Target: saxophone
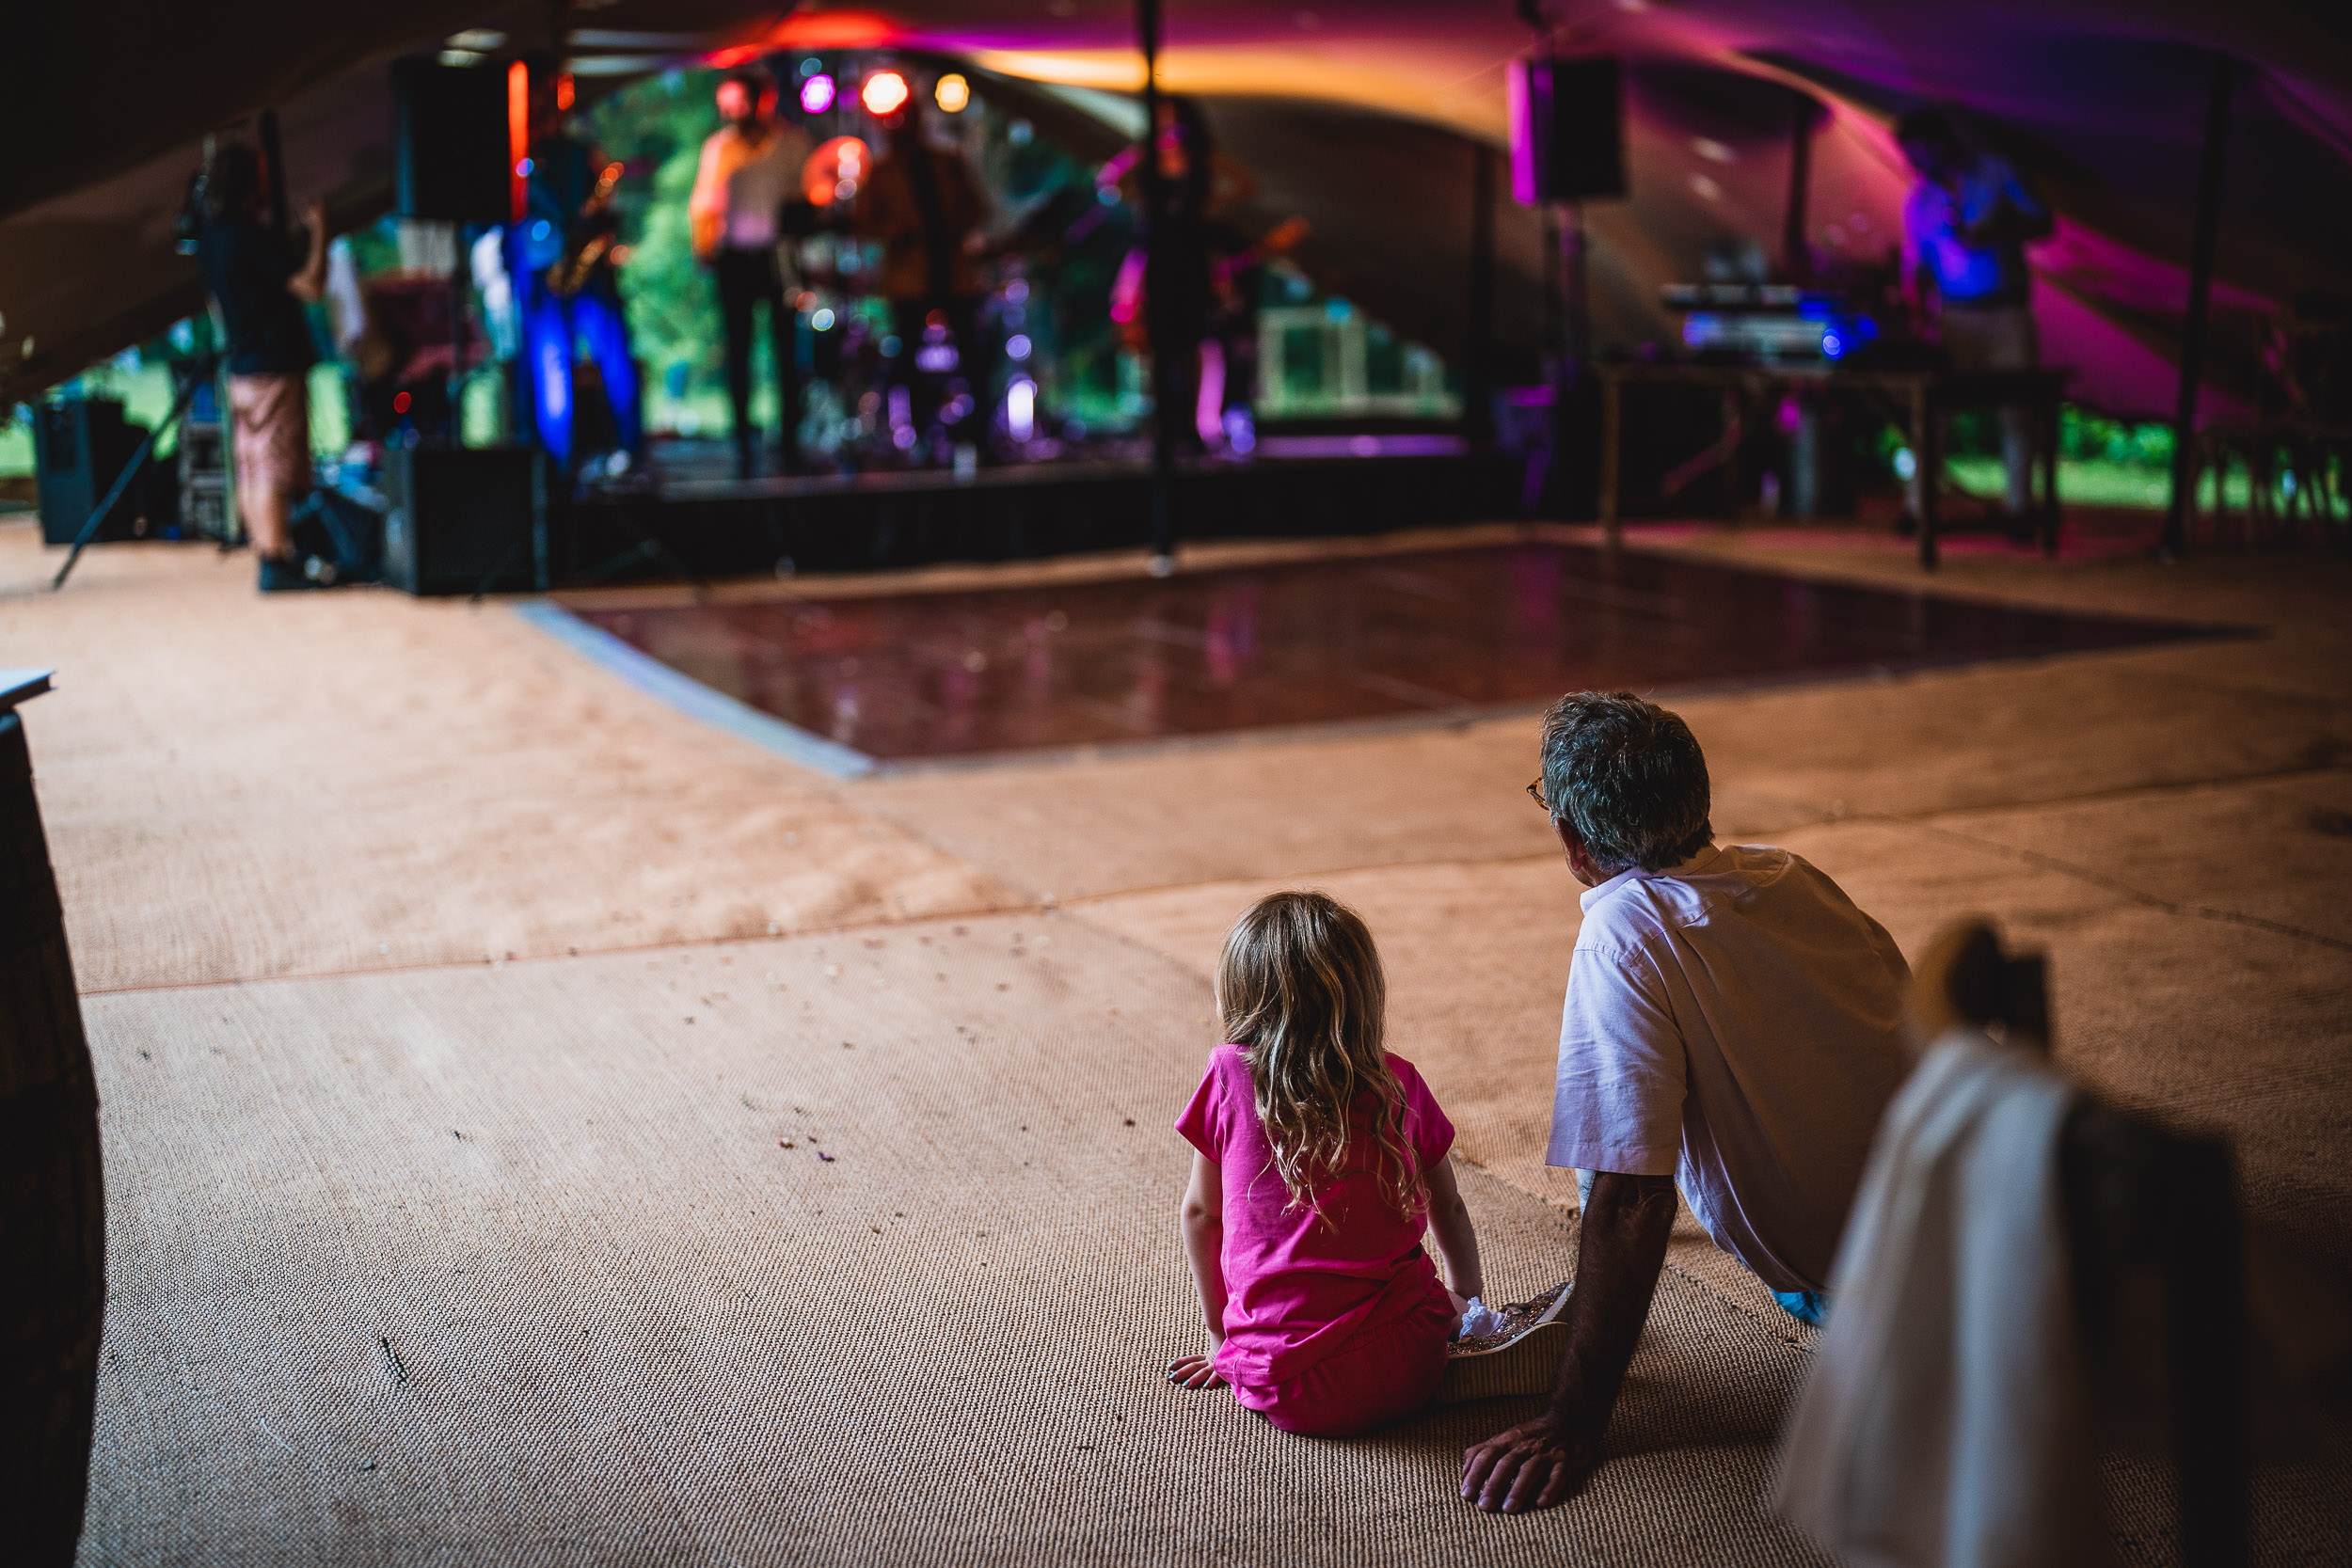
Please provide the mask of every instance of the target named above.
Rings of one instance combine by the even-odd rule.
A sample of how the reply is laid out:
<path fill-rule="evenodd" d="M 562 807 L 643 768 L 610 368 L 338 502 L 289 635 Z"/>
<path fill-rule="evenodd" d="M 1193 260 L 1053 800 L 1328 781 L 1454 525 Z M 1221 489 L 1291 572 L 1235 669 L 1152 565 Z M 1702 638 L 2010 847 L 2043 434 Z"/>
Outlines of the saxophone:
<path fill-rule="evenodd" d="M 597 267 L 605 262 L 617 242 L 617 234 L 612 225 L 598 221 L 609 206 L 625 166 L 618 161 L 607 164 L 568 234 L 564 256 L 544 275 L 548 288 L 557 297 L 569 298 L 585 287 Z"/>

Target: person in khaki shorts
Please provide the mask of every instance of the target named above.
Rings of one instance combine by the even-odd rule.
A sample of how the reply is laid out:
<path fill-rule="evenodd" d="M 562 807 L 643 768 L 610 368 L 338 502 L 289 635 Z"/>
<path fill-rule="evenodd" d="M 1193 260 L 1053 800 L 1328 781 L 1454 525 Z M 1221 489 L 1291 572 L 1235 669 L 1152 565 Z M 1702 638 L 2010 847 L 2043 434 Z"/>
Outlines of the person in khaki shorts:
<path fill-rule="evenodd" d="M 298 259 L 293 246 L 264 220 L 265 197 L 260 159 L 251 148 L 232 142 L 216 151 L 205 181 L 206 221 L 199 247 L 199 270 L 226 327 L 238 509 L 260 562 L 259 585 L 263 592 L 311 586 L 294 556 L 289 521 L 295 502 L 312 488 L 306 379 L 316 355 L 303 306 L 323 296 L 327 258 L 324 207 L 314 202 L 304 214 L 309 231 L 307 257 Z"/>

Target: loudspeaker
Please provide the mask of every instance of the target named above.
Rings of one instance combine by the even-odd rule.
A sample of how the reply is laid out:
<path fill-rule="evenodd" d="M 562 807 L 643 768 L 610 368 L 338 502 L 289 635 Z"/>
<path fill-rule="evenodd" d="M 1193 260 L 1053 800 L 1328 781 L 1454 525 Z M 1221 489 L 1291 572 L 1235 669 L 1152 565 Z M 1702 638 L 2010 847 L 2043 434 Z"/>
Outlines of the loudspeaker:
<path fill-rule="evenodd" d="M 549 583 L 543 460 L 535 448 L 447 449 L 394 446 L 384 454 L 384 490 L 389 505 L 384 527 L 382 579 L 415 595 L 546 590 Z"/>
<path fill-rule="evenodd" d="M 395 61 L 391 68 L 395 120 L 395 214 L 405 218 L 491 225 L 511 220 L 507 71 L 501 65 L 449 66 L 431 58 L 412 57 Z"/>
<path fill-rule="evenodd" d="M 1627 189 L 1623 159 L 1622 64 L 1616 56 L 1581 56 L 1571 58 L 1537 58 L 1516 62 L 1508 76 L 1514 198 L 1523 205 L 1624 196 Z"/>
<path fill-rule="evenodd" d="M 34 405 L 38 503 L 46 545 L 72 544 L 145 436 L 143 428 L 125 422 L 125 404 L 110 399 L 77 399 Z M 150 506 L 149 488 L 142 474 L 127 486 L 95 536 L 98 541 L 119 541 L 138 535 Z"/>

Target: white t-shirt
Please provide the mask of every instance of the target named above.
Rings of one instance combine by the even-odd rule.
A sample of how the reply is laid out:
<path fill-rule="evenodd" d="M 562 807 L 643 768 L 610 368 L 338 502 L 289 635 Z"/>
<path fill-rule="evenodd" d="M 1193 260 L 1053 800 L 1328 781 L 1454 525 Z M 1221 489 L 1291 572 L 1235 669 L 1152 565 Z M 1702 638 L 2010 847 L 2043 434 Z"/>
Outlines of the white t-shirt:
<path fill-rule="evenodd" d="M 1777 1291 L 1823 1290 L 1881 1113 L 1911 1066 L 1899 1031 L 1909 970 L 1893 940 L 1828 878 L 1794 853 L 1768 846 L 1709 847 L 1666 872 L 1629 870 L 1581 895 L 1584 917 L 1567 979 L 1548 1164 L 1635 1175 L 1676 1175 L 1690 1208 L 1711 1237 Z"/>
<path fill-rule="evenodd" d="M 693 205 L 723 213 L 723 245 L 733 249 L 762 249 L 776 244 L 777 213 L 786 200 L 799 192 L 803 168 L 813 149 L 808 135 L 794 125 L 780 123 L 771 127 L 764 144 L 755 150 L 746 146 L 740 132 L 733 125 L 723 126 L 707 139 L 700 158 Z"/>

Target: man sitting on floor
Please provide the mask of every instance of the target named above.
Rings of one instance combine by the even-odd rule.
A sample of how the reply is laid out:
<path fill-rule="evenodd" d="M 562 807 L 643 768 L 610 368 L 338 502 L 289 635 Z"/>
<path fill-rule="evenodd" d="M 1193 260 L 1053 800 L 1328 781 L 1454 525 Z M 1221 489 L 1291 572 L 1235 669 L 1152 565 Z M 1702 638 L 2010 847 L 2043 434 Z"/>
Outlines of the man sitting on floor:
<path fill-rule="evenodd" d="M 1588 888 L 1566 990 L 1548 1164 L 1578 1169 L 1584 1210 L 1565 1348 L 1548 1412 L 1468 1451 L 1461 1493 L 1483 1509 L 1511 1512 L 1557 1504 L 1592 1468 L 1663 1264 L 1679 1184 L 1693 1213 L 1714 1241 L 1754 1271 L 1792 1315 L 1812 1323 L 1881 1114 L 1910 1066 L 1899 1031 L 1909 969 L 1892 939 L 1827 877 L 1792 852 L 1767 847 L 1714 847 L 1707 765 L 1696 740 L 1679 717 L 1627 693 L 1566 695 L 1546 714 L 1537 800 L 1549 813 L 1572 874 Z"/>

